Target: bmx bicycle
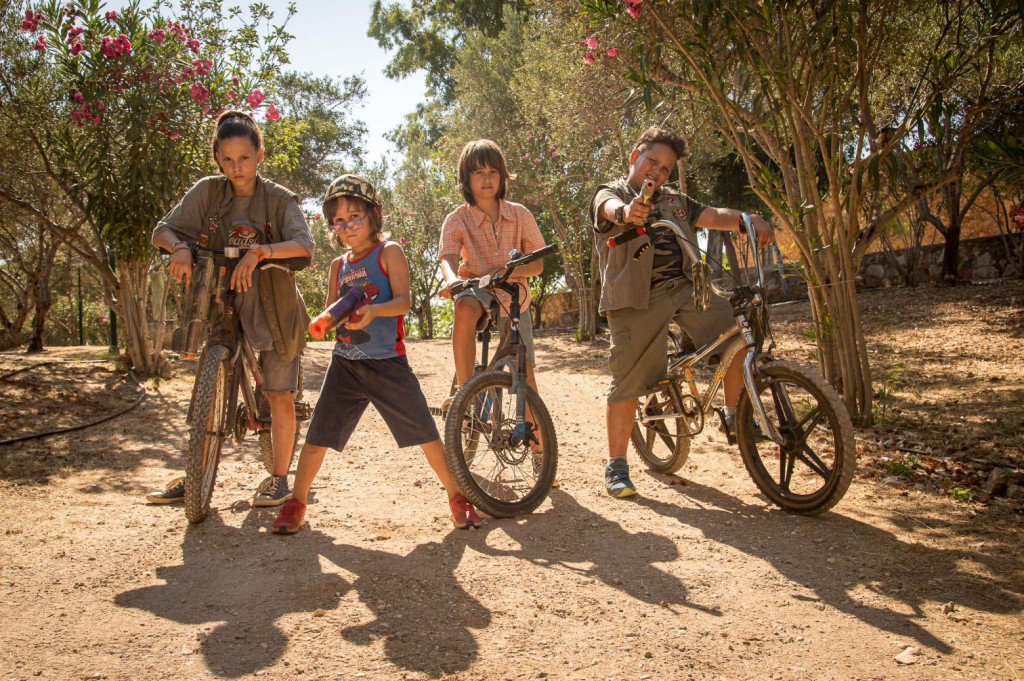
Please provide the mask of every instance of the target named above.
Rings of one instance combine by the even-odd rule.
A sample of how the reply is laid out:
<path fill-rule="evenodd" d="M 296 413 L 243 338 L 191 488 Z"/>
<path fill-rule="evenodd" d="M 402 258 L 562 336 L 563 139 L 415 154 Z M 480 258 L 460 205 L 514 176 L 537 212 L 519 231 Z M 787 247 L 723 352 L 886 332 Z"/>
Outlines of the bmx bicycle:
<path fill-rule="evenodd" d="M 475 507 L 496 518 L 506 518 L 530 512 L 544 501 L 556 476 L 558 448 L 554 426 L 547 408 L 536 391 L 527 382 L 526 348 L 521 339 L 519 328 L 521 284 L 507 281 L 515 269 L 557 251 L 557 245 L 552 244 L 526 255 L 512 251 L 503 271 L 493 275 L 470 279 L 452 286 L 453 295 L 475 287 L 491 291 L 505 291 L 511 296 L 508 319 L 493 357 L 488 357 L 489 342 L 500 313 L 498 300 L 482 317 L 477 327 L 478 339 L 482 346 L 481 361 L 475 365 L 473 376 L 455 392 L 445 410 L 431 410 L 445 419 L 445 455 L 450 470 L 460 489 Z"/>
<path fill-rule="evenodd" d="M 648 231 L 661 228 L 675 232 L 694 266 L 695 298 L 709 299 L 710 293 L 729 300 L 737 324 L 705 346 L 686 351 L 678 337 L 671 338 L 675 349 L 668 353 L 668 375 L 640 399 L 630 441 L 650 469 L 660 473 L 677 472 L 686 462 L 693 438 L 701 432 L 727 370 L 737 353 L 744 353 L 743 384 L 736 411 L 735 438 L 725 425 L 724 411 L 718 412 L 730 445 L 737 444 L 745 466 L 754 483 L 771 502 L 791 513 L 811 515 L 823 512 L 840 501 L 851 483 L 856 464 L 853 428 L 848 412 L 833 388 L 812 368 L 773 357 L 763 266 L 756 245 L 756 235 L 748 217 L 743 214 L 745 240 L 757 272 L 757 283 L 726 288 L 710 279 L 710 267 L 675 222 L 660 219 L 649 224 Z M 715 356 L 720 358 L 712 376 L 706 379 L 697 377 L 706 360 Z"/>
<path fill-rule="evenodd" d="M 185 514 L 191 524 L 203 522 L 209 510 L 223 441 L 230 433 L 236 444 L 241 444 L 249 432 L 257 433 L 261 461 L 268 474 L 273 474 L 273 449 L 270 406 L 263 390 L 263 376 L 256 353 L 243 333 L 233 305 L 236 292 L 228 287 L 235 266 L 248 249 L 229 246 L 219 250 L 192 243 L 193 277 L 182 311 L 190 317 L 174 334 L 172 348 L 185 358 L 194 357 L 196 349 L 206 340 L 198 359 L 196 375 L 186 420 L 189 430 L 185 470 Z M 302 375 L 300 362 L 295 403 L 296 429 L 289 468 L 294 458 L 299 436 L 299 422 L 310 418 L 310 404 L 302 399 Z M 277 268 L 290 273 L 309 265 L 310 258 L 293 258 L 261 262 L 258 269 Z M 260 491 L 268 481 L 261 482 Z"/>

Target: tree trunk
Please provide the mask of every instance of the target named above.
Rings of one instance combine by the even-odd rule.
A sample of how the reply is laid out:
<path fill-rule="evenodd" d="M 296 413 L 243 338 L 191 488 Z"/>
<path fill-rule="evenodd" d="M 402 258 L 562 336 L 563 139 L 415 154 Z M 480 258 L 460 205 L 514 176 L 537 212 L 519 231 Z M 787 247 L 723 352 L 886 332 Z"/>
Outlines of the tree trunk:
<path fill-rule="evenodd" d="M 574 249 L 573 246 L 585 243 L 593 243 L 593 239 L 570 238 L 556 206 L 551 199 L 547 199 L 547 208 L 552 218 L 553 226 L 562 246 L 562 264 L 567 284 L 576 298 L 579 311 L 579 321 L 577 327 L 578 340 L 588 340 L 593 337 L 596 331 L 596 321 L 595 300 L 591 287 L 588 286 L 585 268 L 591 266 L 593 256 L 588 258 L 581 253 L 580 248 Z"/>
<path fill-rule="evenodd" d="M 117 297 L 114 301 L 114 310 L 119 316 L 123 330 L 125 341 L 126 361 L 140 374 L 147 377 L 157 374 L 163 363 L 163 356 L 157 353 L 152 331 L 149 323 L 148 306 L 149 271 L 152 260 L 148 257 L 119 261 Z"/>
<path fill-rule="evenodd" d="M 28 341 L 27 352 L 32 353 L 42 352 L 44 349 L 44 334 L 46 318 L 52 306 L 52 302 L 47 283 L 41 280 L 38 287 L 40 290 L 36 297 L 30 335 Z"/>

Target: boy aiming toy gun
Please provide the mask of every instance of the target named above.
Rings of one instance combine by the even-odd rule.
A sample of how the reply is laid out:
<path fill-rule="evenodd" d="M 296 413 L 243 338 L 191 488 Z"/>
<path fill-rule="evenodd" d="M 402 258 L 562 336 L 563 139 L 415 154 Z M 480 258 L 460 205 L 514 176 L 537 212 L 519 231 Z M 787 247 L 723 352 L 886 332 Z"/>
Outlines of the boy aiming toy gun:
<path fill-rule="evenodd" d="M 368 305 L 377 297 L 379 290 L 377 286 L 371 283 L 364 286 L 355 286 L 310 322 L 308 330 L 312 337 L 319 340 L 329 331 L 349 320 L 357 321 L 359 317 L 358 310 Z"/>
<path fill-rule="evenodd" d="M 642 235 L 646 234 L 646 230 L 644 226 L 640 225 L 634 227 L 608 239 L 607 244 L 607 248 L 614 248 Z M 655 184 L 653 180 L 647 179 L 643 184 L 640 197 L 643 204 L 649 204 L 654 191 Z M 638 261 L 639 256 L 650 247 L 649 242 L 640 247 L 634 255 L 633 259 Z"/>

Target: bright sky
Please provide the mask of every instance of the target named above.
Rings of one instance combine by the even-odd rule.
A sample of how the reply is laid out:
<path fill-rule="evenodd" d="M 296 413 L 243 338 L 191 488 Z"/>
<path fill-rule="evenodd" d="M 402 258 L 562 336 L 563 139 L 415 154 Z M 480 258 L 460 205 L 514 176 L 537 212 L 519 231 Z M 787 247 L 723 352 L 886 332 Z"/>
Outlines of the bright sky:
<path fill-rule="evenodd" d="M 397 155 L 393 146 L 384 138 L 385 134 L 400 124 L 406 114 L 411 113 L 425 97 L 425 75 L 421 72 L 402 81 L 394 81 L 384 76 L 383 71 L 390 58 L 366 33 L 369 25 L 371 0 L 297 0 L 297 13 L 288 24 L 288 31 L 296 37 L 287 45 L 292 69 L 337 78 L 361 73 L 367 83 L 367 94 L 363 108 L 356 111 L 356 116 L 367 124 L 366 161 L 372 164 L 386 154 Z M 266 0 L 278 19 L 286 16 L 288 0 Z"/>

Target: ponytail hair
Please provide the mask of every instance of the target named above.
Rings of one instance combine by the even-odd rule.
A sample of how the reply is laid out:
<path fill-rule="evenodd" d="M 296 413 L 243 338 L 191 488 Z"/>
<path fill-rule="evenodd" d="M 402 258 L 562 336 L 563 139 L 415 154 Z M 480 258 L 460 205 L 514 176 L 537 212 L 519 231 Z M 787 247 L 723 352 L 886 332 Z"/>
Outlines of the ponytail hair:
<path fill-rule="evenodd" d="M 212 140 L 212 148 L 214 159 L 218 164 L 216 157 L 219 152 L 219 141 L 227 139 L 242 137 L 249 139 L 257 151 L 263 147 L 263 136 L 260 129 L 250 114 L 237 110 L 226 110 L 218 117 L 214 134 Z"/>

